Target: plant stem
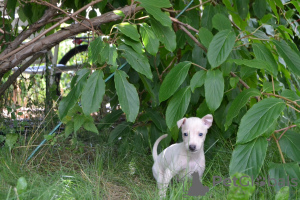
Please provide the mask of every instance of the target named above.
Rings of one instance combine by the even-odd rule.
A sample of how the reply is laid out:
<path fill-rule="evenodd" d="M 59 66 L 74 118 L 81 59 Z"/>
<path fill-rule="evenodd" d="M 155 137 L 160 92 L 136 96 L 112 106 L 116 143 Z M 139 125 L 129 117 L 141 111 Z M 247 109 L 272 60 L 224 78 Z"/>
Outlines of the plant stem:
<path fill-rule="evenodd" d="M 279 152 L 283 163 L 286 163 L 284 157 L 279 143 L 277 139 L 273 133 L 272 136 L 275 141 L 277 145 L 278 149 Z"/>

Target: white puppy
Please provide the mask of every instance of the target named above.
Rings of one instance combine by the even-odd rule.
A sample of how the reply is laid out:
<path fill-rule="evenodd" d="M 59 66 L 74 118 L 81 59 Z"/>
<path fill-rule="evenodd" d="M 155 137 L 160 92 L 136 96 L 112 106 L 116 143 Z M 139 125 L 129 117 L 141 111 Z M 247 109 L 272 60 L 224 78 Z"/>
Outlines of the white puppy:
<path fill-rule="evenodd" d="M 183 142 L 174 144 L 165 149 L 165 150 L 157 156 L 157 146 L 161 140 L 167 137 L 167 134 L 163 135 L 157 139 L 153 147 L 153 154 L 154 164 L 152 168 L 153 174 L 157 182 L 160 197 L 165 197 L 167 188 L 170 181 L 175 175 L 179 175 L 178 179 L 180 179 L 187 175 L 190 176 L 194 172 L 198 172 L 200 178 L 201 178 L 205 169 L 204 143 L 207 131 L 211 126 L 213 121 L 212 115 L 208 114 L 201 119 L 196 117 L 186 118 L 181 119 L 177 123 L 178 128 L 181 127 Z"/>

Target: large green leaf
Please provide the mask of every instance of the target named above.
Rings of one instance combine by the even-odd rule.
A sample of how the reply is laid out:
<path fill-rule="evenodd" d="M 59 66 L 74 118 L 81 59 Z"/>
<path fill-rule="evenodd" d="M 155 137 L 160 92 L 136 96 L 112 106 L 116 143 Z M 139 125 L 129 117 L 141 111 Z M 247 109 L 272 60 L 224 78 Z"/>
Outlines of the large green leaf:
<path fill-rule="evenodd" d="M 174 51 L 176 48 L 176 35 L 172 27 L 163 26 L 161 23 L 153 19 L 151 19 L 151 25 L 152 29 L 154 32 L 157 38 L 164 44 L 166 49 L 170 51 Z"/>
<path fill-rule="evenodd" d="M 164 118 L 162 117 L 160 113 L 154 110 L 150 109 L 149 108 L 146 112 L 146 113 L 150 118 L 153 122 L 157 128 L 164 132 L 168 131 L 167 130 L 166 122 Z"/>
<path fill-rule="evenodd" d="M 206 71 L 202 70 L 197 72 L 193 75 L 193 76 L 190 82 L 192 92 L 194 92 L 195 89 L 202 86 L 204 84 L 206 75 Z"/>
<path fill-rule="evenodd" d="M 183 82 L 185 79 L 187 75 L 191 65 L 191 62 L 186 61 L 178 64 L 172 68 L 165 78 L 160 88 L 159 93 L 159 101 L 161 102 L 166 100 L 176 92 L 176 91 Z"/>
<path fill-rule="evenodd" d="M 126 58 L 128 63 L 138 72 L 145 75 L 147 78 L 152 79 L 152 74 L 151 70 L 150 65 L 147 58 L 144 54 L 139 54 L 133 50 L 129 47 L 125 45 L 120 45 L 118 49 L 123 51 L 123 53 L 122 55 Z"/>
<path fill-rule="evenodd" d="M 211 65 L 212 68 L 218 67 L 220 65 L 225 61 L 231 52 L 234 46 L 235 42 L 235 33 L 231 30 L 228 29 L 226 30 L 221 31 L 214 36 L 208 48 L 208 52 L 207 54 L 208 60 Z"/>
<path fill-rule="evenodd" d="M 281 145 L 281 150 L 290 158 L 295 161 L 300 163 L 300 134 L 292 131 L 287 131 L 281 138 L 279 141 L 280 147 Z"/>
<path fill-rule="evenodd" d="M 191 97 L 191 92 L 190 87 L 186 87 L 181 89 L 173 96 L 168 105 L 166 112 L 166 122 L 169 129 L 171 130 L 173 126 L 175 126 L 177 121 L 181 119 L 184 115 L 189 105 Z"/>
<path fill-rule="evenodd" d="M 145 52 L 143 47 L 140 41 L 135 41 L 131 39 L 130 38 L 125 36 L 121 36 L 120 39 L 123 42 L 127 45 L 133 48 L 134 51 L 139 54 L 143 54 Z"/>
<path fill-rule="evenodd" d="M 220 31 L 228 29 L 231 29 L 231 23 L 229 19 L 224 15 L 220 13 L 216 13 L 212 19 L 213 27 Z"/>
<path fill-rule="evenodd" d="M 245 143 L 250 141 L 258 137 L 267 131 L 269 127 L 273 124 L 275 120 L 277 120 L 280 114 L 284 109 L 285 108 L 285 104 L 282 100 L 274 98 L 267 98 L 257 103 L 252 107 L 249 110 L 243 117 L 241 121 L 237 135 L 237 143 Z"/>
<path fill-rule="evenodd" d="M 296 92 L 288 89 L 285 89 L 285 91 L 284 89 L 280 95 L 290 100 L 295 101 L 299 104 L 300 104 L 300 98 Z"/>
<path fill-rule="evenodd" d="M 115 26 L 123 33 L 123 34 L 132 39 L 136 41 L 140 41 L 139 38 L 140 36 L 137 30 L 137 29 L 136 25 L 128 23 L 129 22 L 123 22 L 125 23 L 121 23 Z"/>
<path fill-rule="evenodd" d="M 146 0 L 138 0 L 138 2 L 140 2 L 142 7 L 144 7 L 146 11 L 150 14 L 164 26 L 167 26 L 171 27 L 172 22 L 169 16 L 165 13 L 161 11 L 161 8 L 167 8 L 172 7 L 172 6 L 168 0 L 150 0 L 152 1 Z"/>
<path fill-rule="evenodd" d="M 204 84 L 205 90 L 205 96 L 207 105 L 211 112 L 215 111 L 220 105 L 222 101 L 224 92 L 224 81 L 223 74 L 220 70 L 216 69 L 218 70 L 208 70 L 206 75 L 205 82 L 205 86 Z"/>
<path fill-rule="evenodd" d="M 128 121 L 133 122 L 134 122 L 137 116 L 139 109 L 140 104 L 138 94 L 135 87 L 131 84 L 126 79 L 128 76 L 124 71 L 116 70 L 115 75 L 115 86 L 119 101 L 120 104 L 122 109 L 125 113 Z"/>
<path fill-rule="evenodd" d="M 80 79 L 74 88 L 72 88 L 72 89 L 67 96 L 63 98 L 59 104 L 58 111 L 60 120 L 62 120 L 67 114 L 70 109 L 74 107 L 74 106 L 77 102 L 80 95 L 81 95 L 82 89 L 83 89 L 85 85 L 87 80 L 86 79 L 88 75 L 87 70 L 84 75 L 82 75 Z"/>
<path fill-rule="evenodd" d="M 212 19 L 215 14 L 215 9 L 213 5 L 209 4 L 204 7 L 203 15 L 201 21 L 201 27 L 205 27 L 206 28 L 210 31 L 212 30 Z"/>
<path fill-rule="evenodd" d="M 225 129 L 227 130 L 230 125 L 231 125 L 233 118 L 237 116 L 239 114 L 240 110 L 240 109 L 244 107 L 248 101 L 250 97 L 259 96 L 260 96 L 261 93 L 256 89 L 252 88 L 245 90 L 238 95 L 233 101 L 228 110 L 226 118 Z"/>
<path fill-rule="evenodd" d="M 300 182 L 300 169 L 298 164 L 296 163 L 286 163 L 282 164 L 276 163 L 271 163 L 269 166 L 269 170 L 268 175 L 269 173 L 268 181 L 268 185 L 273 186 L 275 187 L 276 191 L 278 191 L 284 186 L 290 186 L 290 189 L 291 191 L 291 187 L 299 186 Z M 288 182 L 289 180 L 289 184 Z"/>
<path fill-rule="evenodd" d="M 299 54 L 292 49 L 284 40 L 280 40 L 282 41 L 273 41 L 279 54 L 284 60 L 288 68 L 297 75 L 300 76 L 300 58 Z"/>
<path fill-rule="evenodd" d="M 115 128 L 114 129 L 110 134 L 109 137 L 108 142 L 112 142 L 118 137 L 122 134 L 126 134 L 130 132 L 129 131 L 131 130 L 131 123 L 127 122 L 122 122 L 124 123 L 120 124 Z"/>
<path fill-rule="evenodd" d="M 261 19 L 265 14 L 267 5 L 266 0 L 255 0 L 255 3 L 253 5 L 253 9 L 256 16 Z"/>
<path fill-rule="evenodd" d="M 249 60 L 243 59 L 244 60 L 240 59 L 236 59 L 234 60 L 230 60 L 230 62 L 232 61 L 239 65 L 245 65 L 252 68 L 260 69 L 264 69 L 271 73 L 272 75 L 277 74 L 277 70 L 274 69 L 267 61 L 256 59 Z"/>
<path fill-rule="evenodd" d="M 140 32 L 142 39 L 142 41 L 147 51 L 151 54 L 155 56 L 157 54 L 159 46 L 159 42 L 156 37 L 150 26 L 149 26 L 145 23 L 143 23 L 140 27 Z"/>
<path fill-rule="evenodd" d="M 255 43 L 252 45 L 254 53 L 257 59 L 266 61 L 273 69 L 274 70 L 272 70 L 274 74 L 272 75 L 277 76 L 278 66 L 276 62 L 272 53 L 265 45 L 257 43 Z"/>
<path fill-rule="evenodd" d="M 245 19 L 247 17 L 249 9 L 249 0 L 235 0 L 236 5 L 238 13 L 242 19 Z"/>
<path fill-rule="evenodd" d="M 7 10 L 8 13 L 11 18 L 14 19 L 15 17 L 15 11 L 17 4 L 18 1 L 16 0 L 9 0 L 5 1 L 7 2 L 6 6 Z"/>
<path fill-rule="evenodd" d="M 233 152 L 229 167 L 229 172 L 230 176 L 231 176 L 237 172 L 248 174 L 248 175 L 253 177 L 254 181 L 255 180 L 259 173 L 264 162 L 266 154 L 268 143 L 266 138 L 264 137 L 259 137 L 249 143 L 237 145 Z"/>
<path fill-rule="evenodd" d="M 105 92 L 105 83 L 103 79 L 103 74 L 102 70 L 98 70 L 94 72 L 93 72 L 89 78 L 88 79 L 85 87 L 82 93 L 81 100 L 82 108 L 85 115 L 89 115 L 90 113 L 95 112 L 98 110 L 101 105 L 102 100 Z"/>
<path fill-rule="evenodd" d="M 205 27 L 201 27 L 199 30 L 199 34 L 198 32 L 199 38 L 200 40 L 203 45 L 207 48 L 209 47 L 209 45 L 213 38 L 213 34 L 206 28 Z"/>
<path fill-rule="evenodd" d="M 105 44 L 102 40 L 102 37 L 99 37 L 97 38 L 91 42 L 88 48 L 88 59 L 91 63 L 95 63 L 98 62 L 99 57 L 103 48 L 104 48 Z"/>

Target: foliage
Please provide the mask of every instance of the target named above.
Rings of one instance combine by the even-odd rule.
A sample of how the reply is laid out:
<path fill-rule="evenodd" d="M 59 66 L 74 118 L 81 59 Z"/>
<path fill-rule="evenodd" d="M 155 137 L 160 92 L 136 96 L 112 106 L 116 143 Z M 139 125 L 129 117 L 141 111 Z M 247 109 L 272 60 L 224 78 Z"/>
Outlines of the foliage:
<path fill-rule="evenodd" d="M 109 98 L 110 106 L 114 113 L 120 107 L 125 114 L 127 122 L 116 127 L 109 140 L 111 142 L 123 134 L 128 134 L 127 126 L 143 128 L 148 131 L 152 142 L 163 133 L 169 133 L 175 141 L 178 137 L 178 131 L 176 127 L 176 121 L 183 117 L 196 116 L 201 117 L 211 112 L 214 117 L 214 129 L 220 136 L 234 139 L 236 142 L 229 167 L 229 174 L 244 173 L 256 179 L 270 150 L 269 144 L 276 144 L 280 157 L 274 159 L 274 163 L 269 166 L 268 173 L 271 179 L 287 178 L 287 175 L 300 181 L 299 155 L 299 149 L 295 142 L 300 138 L 298 125 L 300 92 L 300 64 L 298 18 L 297 14 L 300 10 L 300 3 L 295 0 L 288 1 L 256 0 L 233 0 L 193 2 L 187 11 L 177 14 L 187 6 L 184 1 L 155 0 L 151 1 L 141 0 L 132 3 L 139 6 L 134 13 L 126 13 L 125 8 L 133 2 L 110 0 L 95 4 L 93 8 L 99 8 L 104 19 L 106 13 L 117 16 L 119 20 L 112 20 L 100 26 L 102 32 L 89 45 L 89 65 L 77 72 L 71 83 L 72 91 L 60 101 L 59 116 L 67 126 L 68 134 L 79 129 L 75 119 L 82 119 L 79 124 L 97 133 L 89 115 L 100 108 L 103 94 Z M 46 9 L 45 5 L 33 3 L 25 3 L 18 12 L 23 19 L 28 19 L 31 24 L 37 21 Z M 61 9 L 71 8 L 77 10 L 90 1 L 75 1 L 67 0 L 62 4 Z M 13 11 L 20 1 L 9 1 L 8 12 Z M 29 10 L 40 10 L 31 16 L 27 15 Z M 114 12 L 110 12 L 111 7 L 120 7 L 124 7 Z M 274 188 L 278 191 L 285 185 L 278 185 Z M 295 187 L 290 186 L 289 190 L 291 195 Z M 6 26 L 10 27 L 9 20 L 5 20 Z M 77 102 L 81 102 L 82 108 L 78 108 Z M 113 79 L 109 78 L 112 73 L 115 75 Z M 127 65 L 121 69 L 116 66 Z"/>

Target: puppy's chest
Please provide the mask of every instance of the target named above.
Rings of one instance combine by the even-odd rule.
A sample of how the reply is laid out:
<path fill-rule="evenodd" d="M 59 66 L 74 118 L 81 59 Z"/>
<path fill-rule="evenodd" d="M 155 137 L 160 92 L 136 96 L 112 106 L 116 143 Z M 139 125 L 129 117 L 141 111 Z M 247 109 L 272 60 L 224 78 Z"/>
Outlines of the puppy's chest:
<path fill-rule="evenodd" d="M 181 159 L 180 168 L 181 168 L 180 171 L 182 170 L 190 172 L 198 171 L 197 170 L 202 167 L 200 161 L 201 160 L 195 160 L 183 159 L 182 161 Z"/>

